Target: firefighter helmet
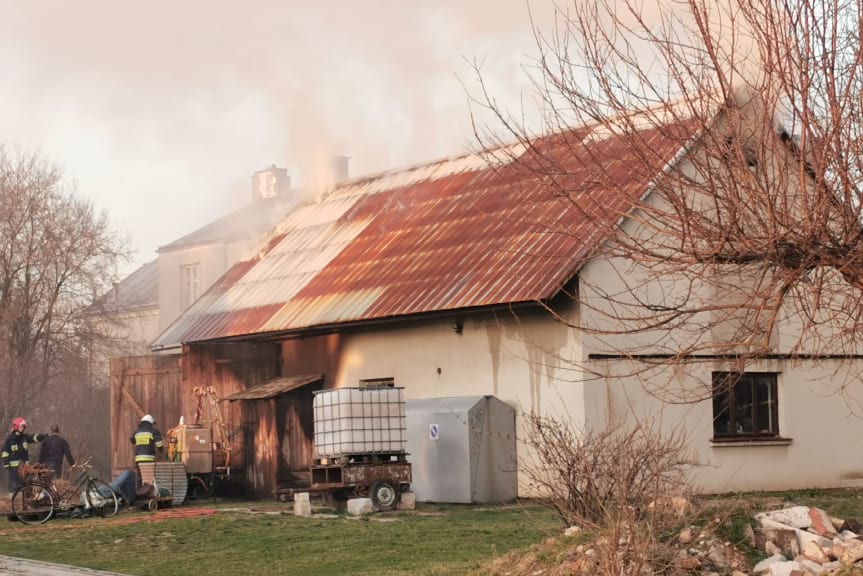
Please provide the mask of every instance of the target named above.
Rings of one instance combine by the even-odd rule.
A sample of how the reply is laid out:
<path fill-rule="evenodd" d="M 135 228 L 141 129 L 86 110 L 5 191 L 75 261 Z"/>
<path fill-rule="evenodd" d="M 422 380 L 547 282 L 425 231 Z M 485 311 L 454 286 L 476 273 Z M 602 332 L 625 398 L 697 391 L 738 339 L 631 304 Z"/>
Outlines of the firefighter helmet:
<path fill-rule="evenodd" d="M 26 427 L 26 419 L 18 417 L 13 420 L 12 430 L 20 432 Z"/>
<path fill-rule="evenodd" d="M 148 414 L 145 414 L 141 419 L 142 422 L 147 422 L 151 424 L 154 424 L 154 419 L 152 415 Z"/>

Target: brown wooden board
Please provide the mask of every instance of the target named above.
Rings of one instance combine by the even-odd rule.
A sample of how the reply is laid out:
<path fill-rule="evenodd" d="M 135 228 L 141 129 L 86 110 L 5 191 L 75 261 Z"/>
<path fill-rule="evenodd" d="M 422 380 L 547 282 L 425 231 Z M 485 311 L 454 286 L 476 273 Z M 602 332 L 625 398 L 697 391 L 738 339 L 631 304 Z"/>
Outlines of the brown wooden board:
<path fill-rule="evenodd" d="M 181 392 L 187 423 L 193 422 L 197 400 L 193 390 L 197 387 L 212 387 L 219 402 L 220 409 L 229 437 L 232 475 L 241 475 L 244 479 L 246 495 L 269 496 L 274 486 L 277 449 L 275 439 L 275 422 L 272 415 L 263 414 L 260 420 L 257 415 L 244 415 L 242 403 L 224 401 L 227 397 L 280 376 L 280 353 L 278 344 L 270 342 L 253 342 L 229 343 L 207 343 L 183 345 L 183 384 Z M 212 414 L 205 406 L 202 416 L 204 426 L 211 426 Z M 270 476 L 268 482 L 262 479 Z M 251 442 L 247 450 L 247 442 Z"/>
<path fill-rule="evenodd" d="M 111 458 L 112 478 L 117 476 L 121 471 L 134 466 L 134 453 L 129 438 L 145 413 L 155 416 L 158 428 L 164 433 L 166 429 L 175 426 L 181 414 L 180 397 L 181 373 L 179 355 L 152 355 L 144 356 L 116 358 L 110 360 L 111 433 Z"/>

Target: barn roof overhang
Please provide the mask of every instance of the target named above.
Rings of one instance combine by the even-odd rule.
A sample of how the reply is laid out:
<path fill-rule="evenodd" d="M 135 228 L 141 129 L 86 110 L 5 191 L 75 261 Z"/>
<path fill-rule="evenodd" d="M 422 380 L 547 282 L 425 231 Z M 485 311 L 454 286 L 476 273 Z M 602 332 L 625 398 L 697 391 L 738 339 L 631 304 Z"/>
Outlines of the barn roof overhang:
<path fill-rule="evenodd" d="M 199 345 L 235 342 L 276 342 L 301 339 L 368 329 L 382 329 L 422 321 L 431 321 L 444 319 L 463 320 L 471 316 L 484 313 L 489 314 L 516 314 L 520 311 L 533 310 L 548 310 L 555 298 L 533 301 L 518 302 L 492 306 L 483 306 L 389 317 L 360 321 L 331 323 L 295 329 L 225 337 L 213 339 L 190 341 L 183 345 Z M 561 293 L 559 289 L 554 297 Z"/>

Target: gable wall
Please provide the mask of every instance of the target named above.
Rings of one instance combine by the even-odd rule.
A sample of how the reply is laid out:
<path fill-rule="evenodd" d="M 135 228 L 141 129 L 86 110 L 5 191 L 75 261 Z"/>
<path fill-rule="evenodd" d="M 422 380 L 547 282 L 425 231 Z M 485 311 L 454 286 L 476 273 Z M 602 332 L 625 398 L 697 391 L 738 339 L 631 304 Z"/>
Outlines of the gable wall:
<path fill-rule="evenodd" d="M 164 331 L 183 311 L 181 304 L 181 267 L 189 265 L 200 264 L 200 280 L 199 297 L 221 277 L 225 271 L 256 245 L 254 240 L 239 240 L 230 242 L 218 242 L 202 245 L 192 246 L 181 249 L 164 251 L 159 254 L 159 332 Z"/>
<path fill-rule="evenodd" d="M 654 422 L 667 432 L 677 428 L 685 430 L 690 446 L 704 466 L 695 473 L 696 483 L 708 492 L 846 486 L 859 484 L 863 474 L 863 463 L 849 455 L 859 451 L 863 390 L 856 376 L 863 372 L 863 360 L 771 360 L 750 364 L 747 371 L 778 372 L 779 434 L 792 441 L 783 445 L 722 446 L 711 444 L 713 415 L 710 385 L 712 372 L 734 369 L 731 363 L 709 359 L 687 365 L 647 371 L 644 366 L 621 359 L 588 361 L 587 368 L 611 375 L 606 381 L 611 420 L 616 423 Z M 648 272 L 622 259 L 596 258 L 580 270 L 580 298 L 591 304 L 582 308 L 584 325 L 620 330 L 622 313 L 613 313 L 603 301 L 603 294 L 624 294 L 635 286 L 640 294 L 657 302 L 661 294 L 669 298 L 693 287 L 689 283 L 665 277 L 662 284 L 649 278 Z M 710 330 L 670 331 L 664 327 L 636 334 L 583 334 L 584 356 L 592 354 L 651 353 L 673 353 L 682 350 L 694 337 L 705 336 L 707 342 L 720 341 L 735 332 L 734 317 Z M 789 307 L 770 335 L 771 352 L 779 355 L 791 353 L 800 333 L 800 320 Z M 743 286 L 751 279 L 729 273 L 724 289 L 696 284 L 694 294 L 708 302 L 731 297 L 735 286 Z M 861 353 L 854 349 L 829 350 L 802 347 L 795 352 Z M 693 318 L 692 323 L 716 321 L 717 317 L 705 314 Z M 594 305 L 605 312 L 591 310 Z M 824 326 L 825 335 L 832 328 Z"/>

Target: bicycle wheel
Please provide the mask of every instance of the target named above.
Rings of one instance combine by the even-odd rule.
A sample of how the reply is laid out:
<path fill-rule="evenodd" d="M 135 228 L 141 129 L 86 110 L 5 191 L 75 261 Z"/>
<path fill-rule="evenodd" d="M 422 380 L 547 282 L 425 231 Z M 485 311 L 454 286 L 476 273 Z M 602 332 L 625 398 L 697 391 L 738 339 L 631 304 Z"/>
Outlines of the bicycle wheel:
<path fill-rule="evenodd" d="M 111 518 L 117 514 L 119 506 L 118 497 L 109 484 L 100 480 L 92 479 L 87 482 L 84 493 L 86 501 L 88 505 L 94 514 L 102 517 Z"/>
<path fill-rule="evenodd" d="M 26 524 L 41 524 L 49 520 L 54 515 L 54 497 L 50 489 L 40 483 L 28 483 L 20 486 L 14 493 L 12 499 L 12 512 L 19 521 Z"/>

